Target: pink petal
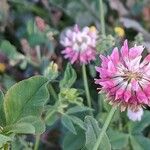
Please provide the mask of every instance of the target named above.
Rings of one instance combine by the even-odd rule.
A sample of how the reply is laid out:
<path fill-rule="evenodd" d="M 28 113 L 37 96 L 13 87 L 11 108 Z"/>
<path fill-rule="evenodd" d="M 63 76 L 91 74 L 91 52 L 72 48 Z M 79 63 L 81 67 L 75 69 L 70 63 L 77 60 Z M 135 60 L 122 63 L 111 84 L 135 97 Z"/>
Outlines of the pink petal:
<path fill-rule="evenodd" d="M 108 64 L 108 71 L 111 73 L 115 73 L 116 72 L 116 68 L 112 61 L 109 61 Z"/>
<path fill-rule="evenodd" d="M 130 71 L 135 70 L 139 70 L 140 64 L 140 63 L 142 56 L 139 56 L 133 59 L 128 63 L 128 67 Z"/>
<path fill-rule="evenodd" d="M 102 78 L 106 78 L 111 76 L 111 72 L 110 74 L 106 69 L 102 68 L 99 68 L 100 77 Z"/>
<path fill-rule="evenodd" d="M 141 89 L 140 91 L 138 91 L 136 92 L 137 98 L 140 103 L 143 103 L 148 104 L 148 100 L 146 95 L 145 94 Z"/>
<path fill-rule="evenodd" d="M 132 48 L 130 48 L 129 53 L 129 58 L 132 59 L 136 58 L 136 57 L 140 56 L 144 49 L 144 47 L 142 46 L 136 46 Z"/>
<path fill-rule="evenodd" d="M 108 58 L 102 55 L 98 56 L 100 57 L 102 61 L 101 66 L 107 68 L 109 60 Z"/>
<path fill-rule="evenodd" d="M 111 57 L 112 61 L 116 64 L 118 64 L 119 60 L 119 54 L 117 46 L 115 49 L 114 47 L 114 49 L 110 57 Z"/>
<path fill-rule="evenodd" d="M 77 51 L 71 59 L 71 64 L 73 64 L 78 58 L 79 53 L 78 55 Z"/>
<path fill-rule="evenodd" d="M 149 62 L 150 64 L 150 54 L 148 54 L 144 59 L 142 63 L 140 65 L 141 68 L 148 64 Z"/>
<path fill-rule="evenodd" d="M 138 81 L 137 81 L 134 79 L 131 80 L 132 90 L 134 91 L 138 91 L 139 90 L 139 86 Z"/>
<path fill-rule="evenodd" d="M 113 81 L 109 80 L 110 81 L 100 82 L 98 83 L 103 86 L 105 88 L 112 88 L 114 85 Z"/>
<path fill-rule="evenodd" d="M 142 87 L 144 92 L 146 93 L 146 95 L 150 96 L 150 84 L 146 85 L 144 86 L 146 87 Z"/>
<path fill-rule="evenodd" d="M 115 100 L 120 99 L 122 96 L 123 98 L 123 94 L 125 90 L 125 89 L 119 88 L 116 92 Z"/>
<path fill-rule="evenodd" d="M 123 58 L 126 57 L 128 57 L 128 52 L 129 54 L 128 50 L 129 52 L 128 47 L 128 41 L 126 40 L 125 39 L 124 44 L 121 49 L 121 53 Z"/>
<path fill-rule="evenodd" d="M 144 61 L 149 62 L 150 62 L 150 54 L 149 54 L 145 57 Z"/>
<path fill-rule="evenodd" d="M 124 98 L 125 102 L 128 102 L 131 97 L 131 91 L 126 90 L 124 93 Z"/>

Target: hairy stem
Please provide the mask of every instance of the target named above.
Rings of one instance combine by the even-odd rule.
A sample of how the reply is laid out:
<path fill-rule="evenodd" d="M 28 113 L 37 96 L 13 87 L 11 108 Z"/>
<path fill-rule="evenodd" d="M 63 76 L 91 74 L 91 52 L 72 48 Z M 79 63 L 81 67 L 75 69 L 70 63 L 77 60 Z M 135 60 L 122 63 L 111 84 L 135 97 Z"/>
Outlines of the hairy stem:
<path fill-rule="evenodd" d="M 86 93 L 87 103 L 90 108 L 92 108 L 91 99 L 89 89 L 87 78 L 86 67 L 83 63 L 82 67 L 82 71 L 84 84 L 85 91 Z M 92 112 L 90 111 L 91 116 L 92 114 Z"/>
<path fill-rule="evenodd" d="M 99 9 L 100 17 L 101 31 L 102 35 L 105 36 L 106 35 L 105 26 L 105 22 L 104 11 L 103 0 L 99 0 Z"/>
<path fill-rule="evenodd" d="M 100 133 L 94 146 L 92 150 L 98 150 L 98 148 L 106 131 L 114 114 L 116 110 L 116 107 L 112 107 L 107 117 L 102 129 Z"/>
<path fill-rule="evenodd" d="M 38 150 L 40 142 L 40 134 L 37 134 L 35 138 L 35 141 L 34 150 Z"/>

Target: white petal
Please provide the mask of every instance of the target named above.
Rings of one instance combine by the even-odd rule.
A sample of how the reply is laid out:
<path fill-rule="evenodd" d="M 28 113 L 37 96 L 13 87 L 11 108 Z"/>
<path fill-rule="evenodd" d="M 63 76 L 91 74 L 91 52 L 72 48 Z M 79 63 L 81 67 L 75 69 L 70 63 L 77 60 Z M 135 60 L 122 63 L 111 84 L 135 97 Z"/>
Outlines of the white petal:
<path fill-rule="evenodd" d="M 141 121 L 141 119 L 143 115 L 143 109 L 141 108 L 139 108 L 139 110 L 135 112 L 130 109 L 127 110 L 127 115 L 130 120 L 135 121 Z"/>

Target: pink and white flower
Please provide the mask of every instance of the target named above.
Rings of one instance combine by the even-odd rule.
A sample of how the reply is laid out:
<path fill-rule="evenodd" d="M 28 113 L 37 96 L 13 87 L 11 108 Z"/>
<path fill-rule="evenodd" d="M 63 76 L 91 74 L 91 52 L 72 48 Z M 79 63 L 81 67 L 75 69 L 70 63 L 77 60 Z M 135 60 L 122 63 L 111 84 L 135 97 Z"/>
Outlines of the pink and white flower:
<path fill-rule="evenodd" d="M 143 115 L 143 109 L 141 108 L 140 107 L 138 111 L 133 111 L 130 109 L 127 110 L 127 115 L 130 120 L 135 121 L 141 121 L 141 119 Z"/>
<path fill-rule="evenodd" d="M 62 52 L 63 55 L 64 53 L 64 58 L 69 59 L 72 64 L 76 62 L 80 62 L 82 64 L 86 64 L 93 60 L 95 60 L 96 52 L 96 46 L 97 32 L 95 27 L 85 27 L 81 30 L 80 30 L 78 25 L 75 25 L 72 29 L 68 29 L 63 37 L 60 42 L 65 48 Z"/>
<path fill-rule="evenodd" d="M 124 44 L 119 52 L 118 48 L 114 48 L 114 49 L 111 55 L 106 57 L 102 55 L 100 55 L 102 62 L 100 67 L 96 67 L 97 72 L 99 73 L 99 78 L 101 79 L 97 79 L 96 78 L 95 83 L 101 85 L 101 91 L 105 92 L 107 94 L 109 103 L 113 105 L 117 105 L 121 107 L 121 111 L 124 111 L 127 107 L 129 111 L 128 114 L 131 114 L 131 110 L 135 114 L 141 110 L 143 106 L 148 105 L 150 105 L 150 54 L 148 55 L 143 59 L 142 57 L 142 53 L 145 47 L 141 46 L 135 46 L 129 49 L 128 46 L 127 40 L 125 40 Z M 139 119 L 136 120 L 140 120 L 140 117 L 134 117 Z M 144 113 L 140 113 L 141 115 Z"/>

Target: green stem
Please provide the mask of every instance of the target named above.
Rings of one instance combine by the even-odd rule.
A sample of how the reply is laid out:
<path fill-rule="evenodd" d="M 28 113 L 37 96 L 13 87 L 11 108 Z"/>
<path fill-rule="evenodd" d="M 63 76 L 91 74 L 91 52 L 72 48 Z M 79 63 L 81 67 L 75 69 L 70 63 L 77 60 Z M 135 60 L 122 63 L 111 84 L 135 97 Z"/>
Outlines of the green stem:
<path fill-rule="evenodd" d="M 56 111 L 55 107 L 46 117 L 45 120 L 46 123 L 48 121 L 46 120 L 50 120 L 49 119 Z"/>
<path fill-rule="evenodd" d="M 40 141 L 40 134 L 37 134 L 35 140 L 34 150 L 38 150 L 39 145 Z"/>
<path fill-rule="evenodd" d="M 84 83 L 85 92 L 86 92 L 87 103 L 90 108 L 92 108 L 91 101 L 91 99 L 89 89 L 87 78 L 86 67 L 83 63 L 82 67 L 82 71 Z M 90 112 L 91 114 L 92 116 L 92 112 Z"/>
<path fill-rule="evenodd" d="M 98 150 L 98 148 L 105 133 L 107 129 L 114 114 L 116 110 L 116 107 L 112 107 L 112 108 L 109 113 L 107 117 L 103 127 L 100 133 L 94 146 L 92 150 Z"/>
<path fill-rule="evenodd" d="M 49 84 L 49 89 L 51 94 L 55 100 L 56 102 L 58 99 L 57 94 L 54 89 L 52 85 L 53 84 Z"/>
<path fill-rule="evenodd" d="M 40 47 L 38 44 L 36 47 L 36 52 L 39 63 L 41 63 L 42 60 Z"/>
<path fill-rule="evenodd" d="M 104 11 L 103 0 L 99 0 L 99 9 L 100 17 L 101 29 L 102 35 L 105 36 L 106 35 L 105 28 L 105 22 Z"/>
<path fill-rule="evenodd" d="M 103 101 L 99 93 L 98 96 L 98 102 L 99 108 L 99 112 L 102 112 L 103 108 Z"/>

